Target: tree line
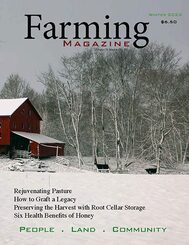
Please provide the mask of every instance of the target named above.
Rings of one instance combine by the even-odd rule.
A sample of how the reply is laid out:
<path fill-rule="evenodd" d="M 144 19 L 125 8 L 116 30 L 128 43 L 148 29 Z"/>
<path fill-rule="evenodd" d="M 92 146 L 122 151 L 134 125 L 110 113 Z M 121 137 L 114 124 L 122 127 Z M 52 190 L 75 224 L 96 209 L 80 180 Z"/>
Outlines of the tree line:
<path fill-rule="evenodd" d="M 40 93 L 31 88 L 29 84 L 17 74 L 10 75 L 4 85 L 0 93 L 1 98 L 9 98 L 28 97 L 40 113 L 43 119 L 42 128 L 43 133 L 66 142 L 66 155 L 77 155 L 79 167 L 84 164 L 83 156 L 93 156 L 93 163 L 98 162 L 98 156 L 106 158 L 113 155 L 116 159 L 117 169 L 123 169 L 123 157 L 126 161 L 131 158 L 142 158 L 155 161 L 159 173 L 161 162 L 169 166 L 175 163 L 185 163 L 189 155 L 189 84 L 189 63 L 180 65 L 180 56 L 173 48 L 156 44 L 152 44 L 141 50 L 132 48 L 126 49 L 106 50 L 90 49 L 68 57 L 61 56 L 61 70 L 55 71 L 51 67 L 41 75 L 38 81 L 44 85 L 44 90 Z"/>

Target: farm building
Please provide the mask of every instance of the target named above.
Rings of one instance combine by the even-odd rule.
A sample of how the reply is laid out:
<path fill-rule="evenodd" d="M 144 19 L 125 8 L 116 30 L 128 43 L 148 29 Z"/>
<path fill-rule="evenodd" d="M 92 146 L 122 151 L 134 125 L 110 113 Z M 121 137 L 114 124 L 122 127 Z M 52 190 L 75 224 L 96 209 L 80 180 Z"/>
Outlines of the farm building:
<path fill-rule="evenodd" d="M 40 133 L 40 121 L 42 121 L 41 117 L 28 98 L 21 98 L 17 99 L 0 99 L 0 153 L 10 153 L 10 157 L 15 156 L 26 153 L 30 153 L 34 157 L 46 157 L 60 155 L 64 155 L 64 143 L 60 141 L 41 134 Z"/>

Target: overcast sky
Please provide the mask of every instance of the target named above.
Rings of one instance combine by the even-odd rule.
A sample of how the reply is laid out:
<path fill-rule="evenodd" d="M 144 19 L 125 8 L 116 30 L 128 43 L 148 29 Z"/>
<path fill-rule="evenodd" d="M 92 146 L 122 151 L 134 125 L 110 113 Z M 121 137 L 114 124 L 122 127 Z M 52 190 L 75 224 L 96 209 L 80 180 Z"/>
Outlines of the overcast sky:
<path fill-rule="evenodd" d="M 26 32 L 26 19 L 25 14 L 41 14 L 43 19 L 41 23 L 44 24 L 50 21 L 57 23 L 71 21 L 69 22 L 85 21 L 89 22 L 96 21 L 100 23 L 104 23 L 106 14 L 110 15 L 110 22 L 125 21 L 129 23 L 133 29 L 135 22 L 144 21 L 150 22 L 146 36 L 150 37 L 150 42 L 154 41 L 158 43 L 163 43 L 171 46 L 181 52 L 182 63 L 189 61 L 189 2 L 185 0 L 108 0 L 52 0 L 0 0 L 0 88 L 11 73 L 17 73 L 27 81 L 31 83 L 32 87 L 37 89 L 42 87 L 37 81 L 39 75 L 48 69 L 48 65 L 52 65 L 56 71 L 59 67 L 59 60 L 62 55 L 70 55 L 83 49 L 80 48 L 62 47 L 62 41 L 57 39 L 55 40 L 46 40 L 41 36 L 43 32 L 34 31 L 37 40 L 25 40 Z M 182 13 L 182 17 L 150 17 L 148 13 L 171 13 L 169 12 Z M 177 24 L 161 24 L 161 19 L 168 20 L 177 20 Z"/>

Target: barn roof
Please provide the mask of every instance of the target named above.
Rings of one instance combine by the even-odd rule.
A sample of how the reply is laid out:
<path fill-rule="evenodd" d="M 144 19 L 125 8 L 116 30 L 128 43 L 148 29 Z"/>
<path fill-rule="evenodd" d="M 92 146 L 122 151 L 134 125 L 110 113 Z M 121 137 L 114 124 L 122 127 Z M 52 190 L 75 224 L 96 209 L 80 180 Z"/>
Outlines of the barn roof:
<path fill-rule="evenodd" d="M 28 100 L 28 101 L 31 105 L 39 117 L 41 121 L 42 120 L 41 116 L 39 114 L 28 98 L 17 98 L 15 99 L 0 99 L 0 116 L 11 116 L 24 102 Z"/>
<path fill-rule="evenodd" d="M 58 140 L 44 135 L 35 133 L 24 132 L 18 131 L 12 131 L 12 133 L 13 133 L 20 136 L 30 140 L 36 142 L 40 144 L 46 144 L 61 143 L 61 144 L 65 142 L 63 142 Z"/>
<path fill-rule="evenodd" d="M 0 116 L 11 116 L 27 99 L 28 98 L 19 98 L 17 99 L 0 99 Z"/>

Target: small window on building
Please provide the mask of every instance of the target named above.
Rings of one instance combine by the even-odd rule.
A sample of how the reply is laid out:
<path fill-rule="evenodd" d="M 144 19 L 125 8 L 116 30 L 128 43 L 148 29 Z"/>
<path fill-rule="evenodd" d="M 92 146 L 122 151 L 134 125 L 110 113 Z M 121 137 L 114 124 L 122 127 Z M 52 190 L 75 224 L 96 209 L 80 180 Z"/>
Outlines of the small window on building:
<path fill-rule="evenodd" d="M 0 140 L 2 137 L 2 135 L 0 131 Z"/>
<path fill-rule="evenodd" d="M 24 123 L 22 123 L 22 129 L 24 129 Z"/>
<path fill-rule="evenodd" d="M 32 113 L 30 109 L 28 112 L 29 117 L 30 116 L 31 116 Z"/>
<path fill-rule="evenodd" d="M 14 121 L 13 126 L 15 130 L 16 128 L 16 123 Z"/>
<path fill-rule="evenodd" d="M 0 128 L 2 128 L 2 123 L 0 121 Z"/>

